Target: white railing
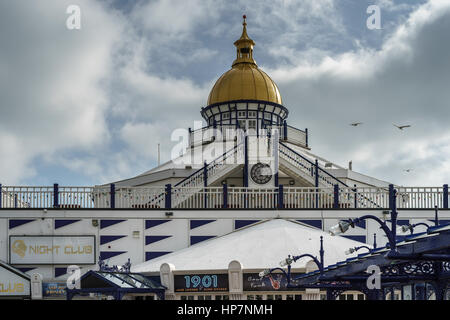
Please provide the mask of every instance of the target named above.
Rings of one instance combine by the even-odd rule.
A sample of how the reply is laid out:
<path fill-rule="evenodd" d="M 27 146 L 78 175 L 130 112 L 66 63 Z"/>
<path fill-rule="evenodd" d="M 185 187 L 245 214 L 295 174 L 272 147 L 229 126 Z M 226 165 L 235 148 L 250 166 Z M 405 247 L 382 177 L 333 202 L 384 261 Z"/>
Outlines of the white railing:
<path fill-rule="evenodd" d="M 109 205 L 109 189 L 104 188 L 82 187 L 73 187 L 63 186 L 58 188 L 58 203 L 61 208 L 83 208 L 106 207 Z"/>
<path fill-rule="evenodd" d="M 389 190 L 385 188 L 361 187 L 355 188 L 346 187 L 344 188 L 339 188 L 339 204 L 340 208 L 370 208 L 374 209 L 381 208 L 389 208 Z"/>
<path fill-rule="evenodd" d="M 397 187 L 397 208 L 434 208 L 435 206 L 442 207 L 444 197 L 443 188 L 441 187 Z"/>
<path fill-rule="evenodd" d="M 115 191 L 115 208 L 165 208 L 165 187 L 133 187 L 125 188 L 121 187 Z"/>
<path fill-rule="evenodd" d="M 6 208 L 48 208 L 53 207 L 53 186 L 2 186 L 1 193 L 1 207 Z"/>
<path fill-rule="evenodd" d="M 284 201 L 284 208 L 333 208 L 334 200 L 334 188 L 309 188 L 289 187 L 285 187 L 283 191 Z"/>
<path fill-rule="evenodd" d="M 300 130 L 294 127 L 288 126 L 287 127 L 287 141 L 294 144 L 302 146 L 306 146 L 307 139 L 307 135 L 305 131 Z"/>
<path fill-rule="evenodd" d="M 278 194 L 277 189 L 273 188 L 260 189 L 256 188 L 246 188 L 235 187 L 229 188 L 228 195 L 228 208 L 248 208 L 252 209 L 263 208 L 278 208 Z"/>
<path fill-rule="evenodd" d="M 110 186 L 82 187 L 70 187 L 64 186 L 58 187 L 58 208 L 74 209 L 79 208 L 149 208 L 166 208 L 166 203 L 169 199 L 171 208 L 203 208 L 216 209 L 225 207 L 230 208 L 270 208 L 274 209 L 279 207 L 279 188 L 258 188 L 228 187 L 225 191 L 224 187 L 203 187 L 203 185 L 197 185 L 193 187 L 186 187 L 174 186 L 169 196 L 164 187 L 121 187 L 116 189 L 112 200 Z M 27 187 L 21 186 L 1 186 L 1 208 L 51 208 L 55 207 L 54 198 L 54 188 L 50 186 Z M 292 187 L 284 186 L 283 191 L 283 208 L 333 208 L 335 204 L 334 188 L 326 187 Z M 389 209 L 389 192 L 387 188 L 364 187 L 351 188 L 347 187 L 338 187 L 338 208 L 379 209 Z M 443 187 L 396 187 L 397 193 L 397 209 L 432 209 L 436 206 L 443 208 L 445 203 Z"/>
<path fill-rule="evenodd" d="M 206 187 L 191 195 L 189 188 L 176 188 L 173 193 L 172 198 L 176 204 L 174 208 L 223 208 L 224 201 L 223 200 L 223 187 Z M 183 194 L 188 194 L 188 197 L 184 197 Z M 181 199 L 177 199 L 178 196 Z"/>

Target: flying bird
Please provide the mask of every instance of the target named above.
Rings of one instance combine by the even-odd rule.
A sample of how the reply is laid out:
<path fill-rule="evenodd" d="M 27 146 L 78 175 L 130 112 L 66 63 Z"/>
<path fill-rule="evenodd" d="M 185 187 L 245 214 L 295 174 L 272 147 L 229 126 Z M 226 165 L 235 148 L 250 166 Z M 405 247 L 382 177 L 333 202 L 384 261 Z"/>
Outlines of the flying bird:
<path fill-rule="evenodd" d="M 400 126 L 393 124 L 394 126 L 401 130 L 405 129 L 403 128 L 408 128 L 412 126 L 410 125 L 402 125 Z"/>
<path fill-rule="evenodd" d="M 355 127 L 363 123 L 361 122 L 354 122 L 356 123 L 351 123 L 350 125 Z"/>
<path fill-rule="evenodd" d="M 406 169 L 402 171 L 408 172 L 408 173 L 412 171 L 414 169 Z"/>

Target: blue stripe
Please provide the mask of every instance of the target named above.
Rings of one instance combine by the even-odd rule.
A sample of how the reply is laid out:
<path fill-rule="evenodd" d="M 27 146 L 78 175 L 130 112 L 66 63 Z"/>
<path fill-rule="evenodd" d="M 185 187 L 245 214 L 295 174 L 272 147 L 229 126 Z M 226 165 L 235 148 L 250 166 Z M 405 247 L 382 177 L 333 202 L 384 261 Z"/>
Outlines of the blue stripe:
<path fill-rule="evenodd" d="M 344 235 L 343 237 L 356 241 L 363 242 L 361 243 L 366 243 L 366 236 L 354 235 Z"/>
<path fill-rule="evenodd" d="M 171 235 L 165 235 L 163 236 L 146 236 L 145 239 L 145 243 L 146 245 L 160 241 L 167 238 L 172 237 Z"/>
<path fill-rule="evenodd" d="M 261 221 L 259 220 L 235 220 L 235 230 L 241 228 L 255 223 Z"/>
<path fill-rule="evenodd" d="M 55 278 L 56 278 L 60 276 L 65 275 L 67 272 L 67 267 L 56 267 L 55 270 Z"/>
<path fill-rule="evenodd" d="M 128 220 L 101 220 L 100 223 L 100 229 L 101 229 L 117 224 Z"/>
<path fill-rule="evenodd" d="M 116 240 L 121 238 L 128 237 L 125 235 L 104 235 L 100 236 L 100 244 L 102 245 Z"/>
<path fill-rule="evenodd" d="M 100 254 L 100 258 L 101 260 L 105 260 L 122 254 L 128 252 L 126 251 L 101 251 Z"/>
<path fill-rule="evenodd" d="M 18 267 L 17 269 L 24 273 L 25 273 L 32 270 L 37 269 L 34 267 L 30 267 L 26 268 L 28 267 L 24 267 L 22 268 Z"/>
<path fill-rule="evenodd" d="M 148 229 L 159 225 L 170 221 L 172 220 L 146 220 L 145 223 L 145 229 Z"/>
<path fill-rule="evenodd" d="M 146 255 L 146 261 L 154 259 L 167 254 L 171 253 L 172 252 L 158 251 L 150 251 L 145 253 Z"/>
<path fill-rule="evenodd" d="M 55 229 L 57 229 L 76 222 L 81 221 L 81 219 L 74 220 L 70 220 L 56 219 L 55 222 Z"/>
<path fill-rule="evenodd" d="M 36 220 L 32 219 L 10 219 L 9 222 L 9 229 L 12 229 L 25 224 L 29 223 Z"/>
<path fill-rule="evenodd" d="M 217 221 L 215 220 L 190 220 L 190 227 L 191 231 L 193 229 L 209 223 Z"/>
<path fill-rule="evenodd" d="M 366 228 L 366 220 L 363 220 L 358 222 L 355 224 L 356 226 L 364 229 Z"/>
<path fill-rule="evenodd" d="M 322 220 L 318 220 L 311 219 L 307 220 L 296 220 L 302 223 L 307 224 L 314 227 L 321 229 L 322 229 Z"/>
<path fill-rule="evenodd" d="M 190 244 L 193 245 L 200 242 L 216 237 L 217 236 L 191 236 L 190 239 Z"/>

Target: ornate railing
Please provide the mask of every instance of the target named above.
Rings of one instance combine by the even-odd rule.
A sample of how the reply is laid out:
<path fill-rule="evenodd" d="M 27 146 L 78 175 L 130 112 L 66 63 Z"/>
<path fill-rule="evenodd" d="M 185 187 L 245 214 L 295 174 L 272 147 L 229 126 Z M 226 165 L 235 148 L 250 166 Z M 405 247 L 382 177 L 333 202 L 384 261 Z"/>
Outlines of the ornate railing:
<path fill-rule="evenodd" d="M 314 179 L 316 178 L 316 170 L 318 180 L 326 185 L 326 187 L 332 187 L 337 184 L 340 187 L 348 187 L 346 184 L 323 169 L 318 165 L 282 143 L 279 143 L 279 147 L 280 157 L 292 164 L 301 170 L 305 173 L 309 175 Z"/>
<path fill-rule="evenodd" d="M 329 209 L 334 208 L 389 209 L 391 204 L 393 185 L 390 189 L 362 187 L 356 188 L 299 187 L 257 188 L 229 187 L 225 185 L 217 187 L 205 187 L 201 186 L 189 187 L 124 187 L 116 188 L 112 185 L 107 187 L 103 186 L 89 187 L 70 187 L 54 185 L 54 186 L 27 187 L 19 186 L 0 186 L 0 208 L 59 208 L 66 209 L 89 208 L 165 209 L 181 208 L 198 209 L 218 209 L 222 208 L 237 209 L 278 209 L 282 208 L 291 209 L 313 209 L 318 208 Z M 448 185 L 441 187 L 396 187 L 397 193 L 397 209 L 423 209 L 448 208 L 449 197 Z"/>

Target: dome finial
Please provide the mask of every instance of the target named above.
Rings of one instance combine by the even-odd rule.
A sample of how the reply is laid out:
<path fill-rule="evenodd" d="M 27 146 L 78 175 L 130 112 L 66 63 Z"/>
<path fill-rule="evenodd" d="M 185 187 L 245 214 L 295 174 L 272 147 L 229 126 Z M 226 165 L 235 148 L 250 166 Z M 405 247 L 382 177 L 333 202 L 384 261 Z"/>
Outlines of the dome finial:
<path fill-rule="evenodd" d="M 243 18 L 243 28 L 241 37 L 237 41 L 233 42 L 237 49 L 237 59 L 233 62 L 233 66 L 240 63 L 248 63 L 252 64 L 256 66 L 256 62 L 253 59 L 253 47 L 255 44 L 253 40 L 249 38 L 246 28 L 247 23 L 246 22 L 246 16 L 244 13 Z"/>

